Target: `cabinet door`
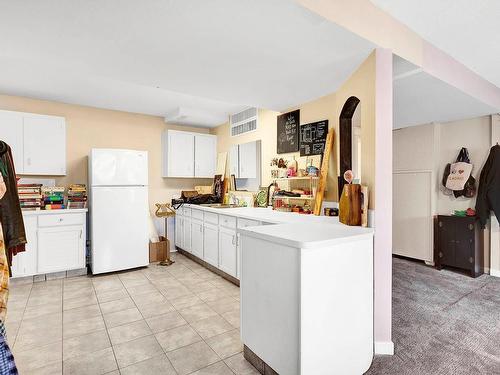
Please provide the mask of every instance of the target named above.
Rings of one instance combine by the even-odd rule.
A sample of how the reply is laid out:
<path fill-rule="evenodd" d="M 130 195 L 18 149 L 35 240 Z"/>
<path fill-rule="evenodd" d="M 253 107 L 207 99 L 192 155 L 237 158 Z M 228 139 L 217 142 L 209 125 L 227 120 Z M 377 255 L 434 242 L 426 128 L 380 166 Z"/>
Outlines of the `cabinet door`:
<path fill-rule="evenodd" d="M 175 243 L 176 247 L 182 248 L 183 230 L 183 217 L 179 215 L 176 215 L 175 220 Z"/>
<path fill-rule="evenodd" d="M 16 173 L 20 174 L 24 173 L 23 138 L 23 118 L 21 113 L 5 111 L 0 111 L 0 139 L 6 143 L 11 147 Z"/>
<path fill-rule="evenodd" d="M 234 277 L 237 277 L 237 260 L 236 237 L 236 231 L 224 228 L 219 228 L 219 267 L 221 270 Z"/>
<path fill-rule="evenodd" d="M 12 276 L 14 277 L 31 276 L 37 274 L 37 247 L 38 243 L 37 238 L 37 216 L 26 216 L 23 218 L 26 234 L 27 242 L 25 251 L 20 253 L 13 257 L 12 264 Z"/>
<path fill-rule="evenodd" d="M 214 225 L 205 223 L 204 226 L 204 234 L 203 239 L 204 244 L 203 259 L 207 262 L 216 267 L 218 267 L 218 255 L 219 251 L 218 246 L 218 227 Z"/>
<path fill-rule="evenodd" d="M 54 227 L 40 228 L 38 231 L 38 273 L 48 273 L 80 268 L 84 267 L 84 232 L 83 226 L 65 226 L 61 227 Z"/>
<path fill-rule="evenodd" d="M 249 142 L 251 143 L 239 144 L 239 178 L 257 178 L 257 142 Z"/>
<path fill-rule="evenodd" d="M 210 135 L 195 135 L 195 177 L 213 178 L 216 172 L 217 146 L 217 140 L 216 136 Z"/>
<path fill-rule="evenodd" d="M 167 160 L 168 168 L 166 177 L 194 177 L 194 135 L 186 132 L 172 131 L 168 131 Z"/>
<path fill-rule="evenodd" d="M 449 217 L 439 216 L 438 221 L 439 230 L 438 245 L 440 261 L 443 265 L 455 266 L 455 226 L 453 221 Z"/>
<path fill-rule="evenodd" d="M 184 217 L 183 222 L 183 249 L 188 252 L 191 252 L 191 219 L 186 217 Z"/>
<path fill-rule="evenodd" d="M 230 175 L 235 175 L 236 178 L 239 178 L 239 146 L 237 145 L 233 145 L 230 149 L 229 155 Z"/>
<path fill-rule="evenodd" d="M 455 236 L 455 265 L 460 268 L 469 269 L 473 267 L 475 255 L 475 245 L 474 241 L 475 233 L 475 225 L 473 219 L 461 218 L 455 222 L 455 227 L 456 231 Z"/>
<path fill-rule="evenodd" d="M 46 116 L 24 116 L 24 174 L 49 175 L 66 175 L 66 141 L 65 122 L 63 118 Z"/>
<path fill-rule="evenodd" d="M 238 233 L 236 236 L 236 244 L 237 262 L 237 274 L 236 276 L 238 280 L 241 280 L 241 254 L 240 237 Z"/>
<path fill-rule="evenodd" d="M 197 220 L 192 220 L 191 227 L 192 238 L 191 249 L 191 253 L 201 259 L 203 259 L 203 224 L 201 221 Z"/>

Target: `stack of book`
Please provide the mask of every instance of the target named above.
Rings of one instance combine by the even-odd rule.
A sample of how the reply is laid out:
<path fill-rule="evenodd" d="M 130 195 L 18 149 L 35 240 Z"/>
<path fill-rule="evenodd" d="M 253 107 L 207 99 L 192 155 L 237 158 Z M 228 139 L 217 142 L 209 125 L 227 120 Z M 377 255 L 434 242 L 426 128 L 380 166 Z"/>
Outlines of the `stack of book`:
<path fill-rule="evenodd" d="M 71 184 L 68 189 L 68 209 L 77 209 L 86 208 L 87 204 L 87 192 L 85 184 Z"/>
<path fill-rule="evenodd" d="M 18 192 L 20 204 L 22 210 L 39 210 L 43 207 L 43 202 L 41 190 L 42 186 L 41 184 L 18 184 Z"/>
<path fill-rule="evenodd" d="M 61 209 L 65 209 L 64 200 L 64 195 L 65 187 L 46 187 L 48 186 L 42 188 L 42 192 L 44 205 L 44 209 L 46 210 Z"/>

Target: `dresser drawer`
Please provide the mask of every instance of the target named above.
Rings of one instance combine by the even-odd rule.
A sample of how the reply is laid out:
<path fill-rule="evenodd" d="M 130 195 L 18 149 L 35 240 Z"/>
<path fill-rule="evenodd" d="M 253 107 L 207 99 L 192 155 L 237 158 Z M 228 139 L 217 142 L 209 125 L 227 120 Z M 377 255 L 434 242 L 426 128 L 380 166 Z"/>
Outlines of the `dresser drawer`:
<path fill-rule="evenodd" d="M 204 212 L 204 222 L 206 223 L 210 223 L 216 225 L 218 225 L 218 215 L 214 213 L 208 212 Z"/>
<path fill-rule="evenodd" d="M 236 228 L 236 217 L 229 216 L 225 215 L 220 215 L 219 220 L 219 224 L 222 226 L 229 228 Z"/>
<path fill-rule="evenodd" d="M 40 214 L 38 221 L 38 225 L 41 227 L 66 226 L 69 225 L 83 225 L 85 220 L 85 215 L 81 214 L 72 214 L 68 213 L 68 214 L 41 215 Z"/>
<path fill-rule="evenodd" d="M 203 211 L 196 209 L 192 209 L 191 214 L 192 218 L 194 219 L 203 220 Z"/>
<path fill-rule="evenodd" d="M 239 218 L 237 220 L 237 228 L 242 228 L 254 226 L 259 226 L 261 222 L 254 220 Z"/>

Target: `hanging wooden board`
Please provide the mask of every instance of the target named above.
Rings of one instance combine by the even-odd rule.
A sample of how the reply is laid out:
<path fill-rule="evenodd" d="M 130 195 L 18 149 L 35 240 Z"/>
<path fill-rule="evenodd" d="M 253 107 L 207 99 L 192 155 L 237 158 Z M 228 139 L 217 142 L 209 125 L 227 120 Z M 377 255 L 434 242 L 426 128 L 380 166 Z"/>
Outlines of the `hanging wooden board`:
<path fill-rule="evenodd" d="M 329 162 L 331 151 L 333 147 L 334 141 L 334 129 L 329 129 L 325 144 L 325 148 L 322 162 L 320 172 L 320 177 L 316 194 L 315 198 L 314 215 L 319 216 L 321 212 L 321 208 L 324 196 L 326 190 L 327 178 Z"/>

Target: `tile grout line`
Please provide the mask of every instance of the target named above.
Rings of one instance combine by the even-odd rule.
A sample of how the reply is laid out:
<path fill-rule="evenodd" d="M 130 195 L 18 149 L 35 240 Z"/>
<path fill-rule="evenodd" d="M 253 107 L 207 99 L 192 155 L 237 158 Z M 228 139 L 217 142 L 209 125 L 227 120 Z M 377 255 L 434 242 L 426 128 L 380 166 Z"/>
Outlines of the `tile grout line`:
<path fill-rule="evenodd" d="M 201 370 L 209 367 L 216 363 L 221 362 L 234 374 L 236 374 L 233 370 L 233 369 L 228 366 L 224 359 L 220 357 L 206 341 L 203 337 L 200 336 L 196 330 L 192 327 L 190 323 L 186 321 L 190 327 L 192 329 L 197 333 L 205 344 L 219 357 L 220 361 L 213 363 L 201 368 L 194 371 L 188 374 L 189 375 Z M 222 319 L 226 321 L 222 315 L 217 312 L 217 313 Z M 211 308 L 206 302 L 202 300 L 202 302 L 208 306 L 210 308 Z M 233 330 L 236 330 L 233 325 L 228 322 L 228 324 L 234 328 Z M 228 332 L 225 332 L 218 335 L 212 336 L 215 337 L 226 333 Z M 199 298 L 199 297 L 195 292 L 191 291 L 193 293 Z M 209 272 L 213 273 L 213 272 L 207 269 Z M 189 270 L 189 266 L 185 266 L 188 268 Z M 188 345 L 187 345 L 183 347 L 190 346 Z M 178 348 L 174 350 L 181 349 L 179 348 Z M 238 354 L 239 353 L 235 353 L 234 355 Z M 174 276 L 174 278 L 178 279 Z M 216 287 L 215 284 L 214 287 Z M 177 308 L 176 311 L 178 311 Z"/>
<path fill-rule="evenodd" d="M 159 342 L 154 333 L 143 314 L 136 302 L 130 294 L 127 288 L 123 283 L 123 282 L 120 277 L 118 277 L 125 290 L 129 297 L 132 301 L 143 318 L 144 321 L 148 327 L 151 331 L 154 338 L 157 344 L 158 344 L 166 358 L 170 364 L 172 368 L 177 373 L 176 369 L 175 368 L 166 354 L 166 353 L 162 346 Z M 146 275 L 144 275 L 150 284 L 166 299 L 166 298 L 151 281 Z M 127 366 L 125 368 L 136 364 L 139 363 L 143 362 L 143 361 L 139 361 L 139 362 L 134 363 Z M 144 361 L 145 361 L 155 357 L 152 357 L 145 360 Z M 118 366 L 119 370 L 120 370 L 119 364 Z"/>
<path fill-rule="evenodd" d="M 97 304 L 102 317 L 105 328 L 106 334 L 108 338 L 113 355 L 117 368 L 120 374 L 118 362 L 116 356 L 114 349 L 108 329 L 106 321 L 104 318 L 104 314 L 102 312 L 101 307 L 99 301 L 97 297 L 97 291 L 94 284 L 93 279 L 92 282 L 92 287 L 96 296 Z M 113 372 L 114 370 L 110 371 Z"/>
<path fill-rule="evenodd" d="M 196 330 L 191 324 L 191 322 L 187 321 L 183 316 L 183 318 L 186 322 L 189 327 L 200 337 L 201 341 L 196 342 L 202 342 L 209 347 L 212 352 L 218 357 L 220 361 L 215 362 L 210 364 L 206 366 L 189 373 L 188 375 L 191 374 L 195 373 L 197 371 L 201 370 L 210 366 L 221 361 L 229 368 L 230 367 L 226 365 L 224 361 L 213 349 L 206 341 Z M 193 345 L 193 343 L 191 344 L 185 345 L 168 352 L 160 345 L 162 348 L 162 349 L 167 357 L 168 359 L 168 353 L 173 352 L 173 351 L 187 347 L 191 345 Z M 204 301 L 200 299 L 203 302 L 199 305 L 203 304 L 207 306 L 207 307 L 211 309 L 211 307 Z M 178 309 L 174 306 L 172 305 L 177 313 L 179 313 L 182 317 L 182 315 Z M 171 276 L 175 278 L 176 280 L 180 282 L 178 278 L 174 275 L 173 275 L 169 272 Z M 199 299 L 199 297 L 196 293 L 192 291 L 188 288 L 190 291 L 192 293 L 198 297 Z M 214 310 L 223 320 L 225 320 L 221 315 Z M 172 366 L 176 372 L 175 368 L 172 363 Z M 189 267 L 185 265 L 184 266 L 189 269 Z M 229 370 L 234 373 L 232 370 L 232 369 Z M 227 323 L 232 326 L 229 322 Z M 168 299 L 167 297 L 167 300 L 171 303 Z M 193 272 L 195 271 L 190 270 Z M 188 308 L 190 307 L 185 307 Z M 202 320 L 204 319 L 199 319 Z"/>

